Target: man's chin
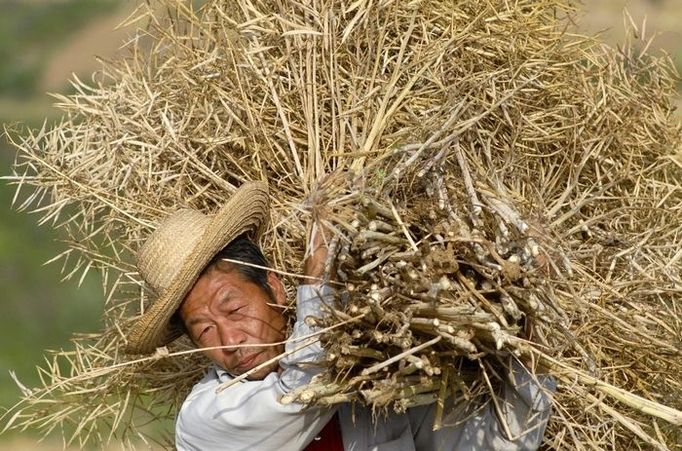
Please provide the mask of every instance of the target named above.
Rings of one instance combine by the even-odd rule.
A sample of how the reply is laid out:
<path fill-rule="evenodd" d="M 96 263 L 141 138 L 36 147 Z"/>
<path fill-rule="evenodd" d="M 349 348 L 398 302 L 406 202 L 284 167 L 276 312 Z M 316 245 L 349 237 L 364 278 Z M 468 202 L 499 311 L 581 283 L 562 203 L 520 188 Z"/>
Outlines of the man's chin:
<path fill-rule="evenodd" d="M 261 380 L 268 376 L 269 374 L 277 371 L 278 367 L 278 363 L 273 363 L 267 367 L 263 368 L 252 373 L 247 376 L 247 380 L 253 380 L 251 381 Z"/>
<path fill-rule="evenodd" d="M 252 372 L 245 378 L 252 381 L 261 380 L 268 376 L 271 373 L 279 371 L 279 366 L 277 362 L 275 362 L 265 367 Z M 223 367 L 228 373 L 234 377 L 240 376 L 251 371 L 263 362 L 257 362 L 252 368 L 246 369 L 236 368 L 235 370 L 231 371 Z"/>

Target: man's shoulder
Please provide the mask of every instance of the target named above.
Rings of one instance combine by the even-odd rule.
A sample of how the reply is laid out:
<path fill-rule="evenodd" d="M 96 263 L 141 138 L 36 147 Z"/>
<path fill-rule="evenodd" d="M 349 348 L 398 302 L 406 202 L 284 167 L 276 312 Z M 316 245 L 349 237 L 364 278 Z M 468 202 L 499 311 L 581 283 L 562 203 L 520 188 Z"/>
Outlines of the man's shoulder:
<path fill-rule="evenodd" d="M 225 392 L 217 393 L 220 385 L 231 380 L 232 376 L 221 368 L 213 365 L 207 369 L 203 378 L 196 383 L 182 404 L 178 416 L 178 423 L 202 421 L 209 417 L 215 419 L 219 417 L 226 419 L 232 418 L 225 412 L 230 412 L 242 407 L 244 402 L 250 399 L 257 394 L 264 396 L 269 392 L 275 397 L 282 394 L 276 389 L 278 379 L 276 373 L 270 373 L 264 380 L 252 381 L 244 380 L 230 387 Z"/>
<path fill-rule="evenodd" d="M 216 390 L 220 384 L 230 379 L 229 373 L 214 365 L 210 365 L 206 370 L 203 377 L 195 383 L 182 405 L 180 411 L 180 415 L 190 405 L 198 400 L 196 398 L 212 398 L 216 396 Z"/>
<path fill-rule="evenodd" d="M 190 395 L 196 392 L 204 391 L 208 388 L 216 386 L 220 383 L 221 376 L 220 374 L 221 370 L 214 365 L 210 365 L 206 370 L 203 377 L 198 381 L 194 385 L 191 391 Z"/>
<path fill-rule="evenodd" d="M 221 410 L 217 402 L 220 398 L 216 391 L 220 384 L 230 376 L 223 370 L 213 365 L 208 367 L 202 379 L 195 383 L 191 391 L 182 404 L 178 412 L 176 422 L 176 440 L 184 440 L 195 435 L 193 432 L 198 431 L 202 431 L 202 435 L 206 435 L 207 440 L 211 438 L 211 424 L 218 419 L 217 413 Z"/>
<path fill-rule="evenodd" d="M 175 427 L 177 449 L 187 450 L 192 449 L 214 449 L 215 441 L 221 436 L 216 430 L 216 423 L 221 418 L 217 413 L 221 410 L 215 401 L 219 399 L 216 391 L 224 376 L 220 373 L 228 373 L 213 365 L 207 368 L 203 378 L 195 383 L 191 391 L 182 404 L 178 412 Z"/>

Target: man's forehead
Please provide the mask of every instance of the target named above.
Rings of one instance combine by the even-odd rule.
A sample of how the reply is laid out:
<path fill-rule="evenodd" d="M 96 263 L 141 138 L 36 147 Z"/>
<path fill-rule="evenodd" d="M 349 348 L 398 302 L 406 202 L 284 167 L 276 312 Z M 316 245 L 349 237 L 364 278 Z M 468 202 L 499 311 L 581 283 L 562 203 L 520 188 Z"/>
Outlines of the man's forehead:
<path fill-rule="evenodd" d="M 197 280 L 183 300 L 181 307 L 187 303 L 194 304 L 207 304 L 212 301 L 224 302 L 242 290 L 249 282 L 237 271 L 223 271 L 218 269 L 214 269 L 203 273 Z"/>

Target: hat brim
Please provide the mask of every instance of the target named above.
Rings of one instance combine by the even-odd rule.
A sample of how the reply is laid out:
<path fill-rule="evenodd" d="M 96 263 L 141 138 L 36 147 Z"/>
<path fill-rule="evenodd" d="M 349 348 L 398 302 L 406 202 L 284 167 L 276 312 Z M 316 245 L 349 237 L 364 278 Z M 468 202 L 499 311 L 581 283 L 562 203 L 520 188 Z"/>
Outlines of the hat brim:
<path fill-rule="evenodd" d="M 128 335 L 127 352 L 133 354 L 144 354 L 153 352 L 157 348 L 165 345 L 182 335 L 182 330 L 176 325 L 171 324 L 171 319 L 202 272 L 215 255 L 234 239 L 243 234 L 249 234 L 253 240 L 259 239 L 268 222 L 269 202 L 267 186 L 259 182 L 250 182 L 241 186 L 215 214 L 205 229 L 203 234 L 181 266 L 172 282 L 160 296 L 136 322 Z"/>

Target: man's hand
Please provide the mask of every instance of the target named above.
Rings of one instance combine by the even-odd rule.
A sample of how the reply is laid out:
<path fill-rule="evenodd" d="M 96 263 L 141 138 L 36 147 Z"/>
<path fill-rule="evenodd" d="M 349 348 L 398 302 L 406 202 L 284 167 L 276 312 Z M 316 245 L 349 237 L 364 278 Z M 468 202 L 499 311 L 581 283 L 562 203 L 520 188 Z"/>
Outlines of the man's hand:
<path fill-rule="evenodd" d="M 328 246 L 331 233 L 324 227 L 322 216 L 315 212 L 313 221 L 309 235 L 308 242 L 307 256 L 304 265 L 305 276 L 318 278 L 321 281 L 324 275 L 328 256 Z"/>
<path fill-rule="evenodd" d="M 337 188 L 344 185 L 344 172 L 332 172 L 319 178 L 312 189 L 306 203 L 310 209 L 312 221 L 309 225 L 308 238 L 304 268 L 305 276 L 317 278 L 319 283 L 326 282 L 335 277 L 335 271 L 332 259 L 334 251 L 336 240 L 330 224 L 328 220 L 329 200 L 337 192 Z"/>
<path fill-rule="evenodd" d="M 533 318 L 527 315 L 524 319 L 523 329 L 519 335 L 519 337 L 531 342 L 542 343 L 545 341 L 539 339 L 542 337 L 537 334 Z M 535 374 L 539 374 L 548 373 L 548 369 L 537 360 L 534 357 L 532 353 L 521 358 L 521 363 L 528 369 Z"/>

